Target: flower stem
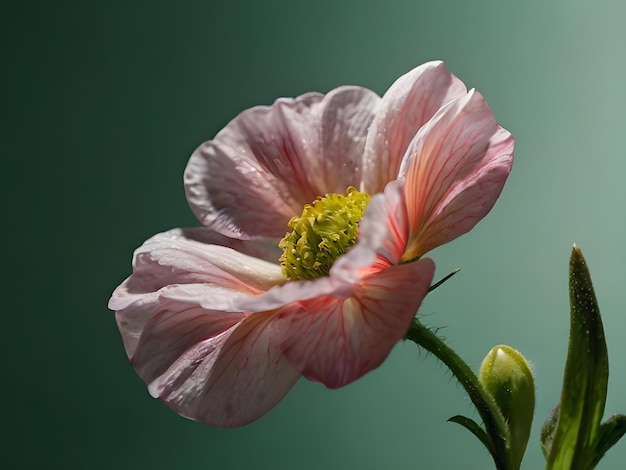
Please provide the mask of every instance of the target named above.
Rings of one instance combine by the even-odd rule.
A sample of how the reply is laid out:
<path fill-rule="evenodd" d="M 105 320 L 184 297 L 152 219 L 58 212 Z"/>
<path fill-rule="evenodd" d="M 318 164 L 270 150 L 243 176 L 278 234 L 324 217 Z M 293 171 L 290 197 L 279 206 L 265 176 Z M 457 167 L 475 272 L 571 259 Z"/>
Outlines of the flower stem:
<path fill-rule="evenodd" d="M 491 446 L 489 450 L 494 460 L 497 470 L 511 470 L 515 467 L 511 463 L 510 455 L 507 444 L 509 431 L 508 427 L 498 407 L 493 399 L 484 389 L 479 382 L 478 378 L 467 364 L 434 332 L 421 323 L 418 319 L 414 319 L 405 337 L 433 354 L 446 365 L 455 377 L 464 388 L 477 409 L 483 421 Z"/>

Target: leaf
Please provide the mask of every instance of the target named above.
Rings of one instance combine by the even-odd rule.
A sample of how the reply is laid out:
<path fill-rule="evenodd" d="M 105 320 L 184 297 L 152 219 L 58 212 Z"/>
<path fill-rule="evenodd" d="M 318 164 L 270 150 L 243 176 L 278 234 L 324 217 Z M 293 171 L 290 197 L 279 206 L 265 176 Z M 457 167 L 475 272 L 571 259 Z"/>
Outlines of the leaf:
<path fill-rule="evenodd" d="M 456 274 L 461 270 L 460 268 L 456 268 L 456 269 L 437 282 L 433 285 L 429 287 L 428 292 L 429 293 L 434 290 L 440 286 Z"/>
<path fill-rule="evenodd" d="M 594 466 L 597 464 L 604 455 L 626 432 L 626 415 L 617 414 L 619 415 L 614 415 L 601 425 L 599 437 L 595 451 Z"/>
<path fill-rule="evenodd" d="M 549 455 L 551 450 L 559 416 L 560 404 L 558 404 L 549 414 L 544 422 L 542 426 L 541 433 L 541 448 L 545 458 L 547 459 Z"/>
<path fill-rule="evenodd" d="M 464 416 L 460 415 L 456 415 L 448 419 L 448 422 L 453 422 L 459 424 L 464 427 L 476 436 L 480 440 L 490 453 L 497 462 L 497 456 L 495 450 L 492 445 L 491 441 L 485 430 L 473 420 Z"/>
<path fill-rule="evenodd" d="M 602 323 L 588 268 L 580 249 L 574 244 L 570 260 L 569 282 L 570 298 L 570 334 L 567 361 L 565 368 L 558 421 L 547 463 L 547 469 L 574 469 L 586 470 L 593 468 L 600 434 L 600 426 L 606 399 L 608 380 L 608 356 Z"/>

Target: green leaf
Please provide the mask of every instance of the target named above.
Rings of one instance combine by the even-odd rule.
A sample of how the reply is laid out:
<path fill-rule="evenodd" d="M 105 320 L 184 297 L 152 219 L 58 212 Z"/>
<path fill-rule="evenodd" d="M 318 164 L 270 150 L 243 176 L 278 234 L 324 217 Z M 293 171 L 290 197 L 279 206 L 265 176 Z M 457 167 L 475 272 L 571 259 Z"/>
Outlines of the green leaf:
<path fill-rule="evenodd" d="M 569 279 L 570 301 L 570 334 L 568 352 L 564 375 L 558 422 L 547 461 L 547 470 L 575 469 L 588 470 L 593 467 L 596 460 L 597 445 L 600 439 L 600 426 L 606 399 L 608 380 L 608 357 L 604 333 L 600 314 L 588 269 L 582 253 L 575 244 L 570 259 Z"/>
<path fill-rule="evenodd" d="M 559 416 L 560 404 L 551 411 L 544 422 L 542 426 L 541 433 L 541 448 L 545 458 L 548 459 L 551 450 Z"/>
<path fill-rule="evenodd" d="M 429 293 L 439 287 L 456 274 L 461 270 L 460 268 L 456 268 L 456 269 L 437 282 L 433 285 L 429 287 L 428 292 Z"/>
<path fill-rule="evenodd" d="M 604 455 L 626 432 L 626 416 L 619 414 L 613 416 L 601 425 L 599 437 L 596 448 L 594 461 L 593 464 L 596 465 Z"/>
<path fill-rule="evenodd" d="M 461 415 L 457 415 L 448 419 L 448 422 L 453 422 L 459 424 L 464 427 L 476 436 L 480 440 L 490 453 L 494 459 L 498 459 L 494 448 L 489 437 L 484 429 L 474 421 L 471 419 Z"/>

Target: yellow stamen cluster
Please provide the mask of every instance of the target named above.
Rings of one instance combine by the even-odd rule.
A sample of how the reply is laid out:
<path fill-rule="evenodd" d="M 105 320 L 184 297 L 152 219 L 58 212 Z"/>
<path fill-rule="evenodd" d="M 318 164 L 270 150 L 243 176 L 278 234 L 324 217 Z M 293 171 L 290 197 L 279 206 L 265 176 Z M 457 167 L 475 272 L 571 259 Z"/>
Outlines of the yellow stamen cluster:
<path fill-rule="evenodd" d="M 328 275 L 331 267 L 337 258 L 348 251 L 355 244 L 358 234 L 358 226 L 370 198 L 367 193 L 360 192 L 353 187 L 349 187 L 345 195 L 337 194 L 327 194 L 310 204 L 305 205 L 302 215 L 293 217 L 288 225 L 292 230 L 280 241 L 279 246 L 283 251 L 280 261 L 285 276 L 290 280 L 311 279 Z"/>

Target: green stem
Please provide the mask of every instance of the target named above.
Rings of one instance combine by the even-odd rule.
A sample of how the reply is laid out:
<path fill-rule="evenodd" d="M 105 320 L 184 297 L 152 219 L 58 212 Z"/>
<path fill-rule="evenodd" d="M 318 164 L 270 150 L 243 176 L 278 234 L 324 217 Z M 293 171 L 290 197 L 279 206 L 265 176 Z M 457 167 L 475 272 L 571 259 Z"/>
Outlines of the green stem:
<path fill-rule="evenodd" d="M 409 328 L 406 338 L 414 342 L 434 355 L 445 364 L 464 388 L 475 406 L 481 417 L 493 447 L 492 457 L 498 470 L 510 470 L 514 467 L 511 465 L 507 445 L 508 427 L 494 400 L 481 386 L 477 377 L 468 365 L 440 338 L 431 330 L 424 325 L 416 318 Z"/>

